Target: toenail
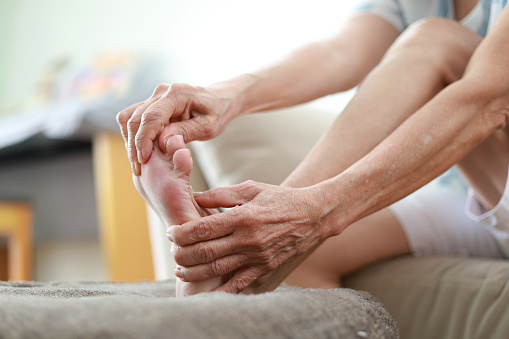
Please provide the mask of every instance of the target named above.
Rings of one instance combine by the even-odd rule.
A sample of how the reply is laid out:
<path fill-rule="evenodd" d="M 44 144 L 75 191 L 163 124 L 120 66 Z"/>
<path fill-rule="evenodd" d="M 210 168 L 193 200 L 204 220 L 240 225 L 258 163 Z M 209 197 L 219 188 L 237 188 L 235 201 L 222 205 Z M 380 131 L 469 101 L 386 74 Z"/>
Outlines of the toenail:
<path fill-rule="evenodd" d="M 184 276 L 183 275 L 183 268 L 181 266 L 177 266 L 175 270 L 175 276 L 182 280 L 183 280 Z"/>

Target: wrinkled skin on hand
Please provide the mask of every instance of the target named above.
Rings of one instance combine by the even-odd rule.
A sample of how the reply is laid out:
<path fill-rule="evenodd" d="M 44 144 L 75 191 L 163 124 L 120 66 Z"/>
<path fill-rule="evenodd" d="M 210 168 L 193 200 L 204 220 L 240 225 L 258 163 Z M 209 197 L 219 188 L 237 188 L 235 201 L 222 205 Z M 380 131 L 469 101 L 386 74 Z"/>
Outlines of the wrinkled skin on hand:
<path fill-rule="evenodd" d="M 118 113 L 117 118 L 133 169 L 134 175 L 140 175 L 140 164 L 145 163 L 149 159 L 152 152 L 154 140 L 158 137 L 159 144 L 162 150 L 166 152 L 166 142 L 172 135 L 182 135 L 185 143 L 195 140 L 208 140 L 220 134 L 225 128 L 227 123 L 226 112 L 232 100 L 220 95 L 218 91 L 180 83 L 176 83 L 171 85 L 165 84 L 158 85 L 150 98 L 143 102 L 137 103 Z"/>
<path fill-rule="evenodd" d="M 175 261 L 182 266 L 182 280 L 187 281 L 199 281 L 228 274 L 233 274 L 231 279 L 216 290 L 237 293 L 243 291 L 257 279 L 296 257 L 313 249 L 324 240 L 335 233 L 332 228 L 328 227 L 331 211 L 327 210 L 320 190 L 313 186 L 306 188 L 289 188 L 248 181 L 234 186 L 214 189 L 195 196 L 196 201 L 204 208 L 229 207 L 236 207 L 226 212 L 191 221 L 177 227 L 171 227 L 169 234 L 171 240 L 179 246 L 174 252 Z"/>

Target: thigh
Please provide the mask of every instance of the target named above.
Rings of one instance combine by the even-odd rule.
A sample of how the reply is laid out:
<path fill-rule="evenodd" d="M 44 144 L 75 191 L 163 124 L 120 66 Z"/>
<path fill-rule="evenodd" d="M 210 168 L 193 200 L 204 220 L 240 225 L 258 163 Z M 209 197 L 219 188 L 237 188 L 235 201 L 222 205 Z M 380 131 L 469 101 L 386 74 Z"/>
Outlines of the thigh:
<path fill-rule="evenodd" d="M 466 194 L 454 188 L 440 187 L 435 183 L 421 189 L 398 202 L 351 225 L 341 234 L 326 241 L 316 250 L 284 281 L 293 286 L 320 288 L 332 288 L 339 287 L 341 277 L 374 262 L 405 254 L 424 255 L 444 254 L 501 258 L 504 257 L 497 239 L 489 225 L 468 218 L 465 213 Z"/>

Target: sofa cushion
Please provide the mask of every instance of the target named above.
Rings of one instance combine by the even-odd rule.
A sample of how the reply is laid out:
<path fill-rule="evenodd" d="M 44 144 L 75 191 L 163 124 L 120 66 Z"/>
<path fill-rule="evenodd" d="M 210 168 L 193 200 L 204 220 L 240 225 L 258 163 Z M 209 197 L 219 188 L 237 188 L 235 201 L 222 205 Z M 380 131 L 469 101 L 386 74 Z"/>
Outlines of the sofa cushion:
<path fill-rule="evenodd" d="M 372 265 L 344 279 L 343 282 L 346 287 L 368 291 L 382 302 L 397 322 L 402 338 L 461 338 L 465 339 L 484 338 L 507 338 L 509 333 L 509 313 L 507 309 L 509 302 L 509 261 L 483 258 L 474 258 L 447 256 L 429 256 L 417 257 L 407 256 Z"/>
<path fill-rule="evenodd" d="M 317 105 L 307 104 L 290 108 L 274 111 L 243 116 L 232 121 L 221 135 L 211 140 L 204 142 L 194 142 L 190 145 L 194 153 L 195 158 L 209 187 L 227 186 L 239 183 L 249 179 L 272 184 L 280 184 L 305 156 L 335 118 L 339 111 L 323 108 Z"/>

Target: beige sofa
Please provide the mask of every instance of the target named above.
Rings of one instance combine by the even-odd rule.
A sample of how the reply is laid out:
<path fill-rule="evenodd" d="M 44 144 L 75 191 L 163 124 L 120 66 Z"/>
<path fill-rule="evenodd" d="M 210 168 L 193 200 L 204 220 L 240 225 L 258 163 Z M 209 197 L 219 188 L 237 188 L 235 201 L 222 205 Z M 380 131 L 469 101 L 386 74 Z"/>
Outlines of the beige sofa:
<path fill-rule="evenodd" d="M 444 256 L 418 257 L 409 256 L 375 264 L 346 278 L 344 282 L 346 287 L 369 292 L 380 300 L 396 320 L 402 338 L 509 338 L 509 261 Z M 210 141 L 191 144 L 195 162 L 192 180 L 195 190 L 234 184 L 250 179 L 278 185 L 309 151 L 327 127 L 335 118 L 337 113 L 312 104 L 297 107 L 268 113 L 249 115 L 233 121 L 222 135 Z M 155 253 L 154 257 L 161 259 L 161 254 Z"/>

